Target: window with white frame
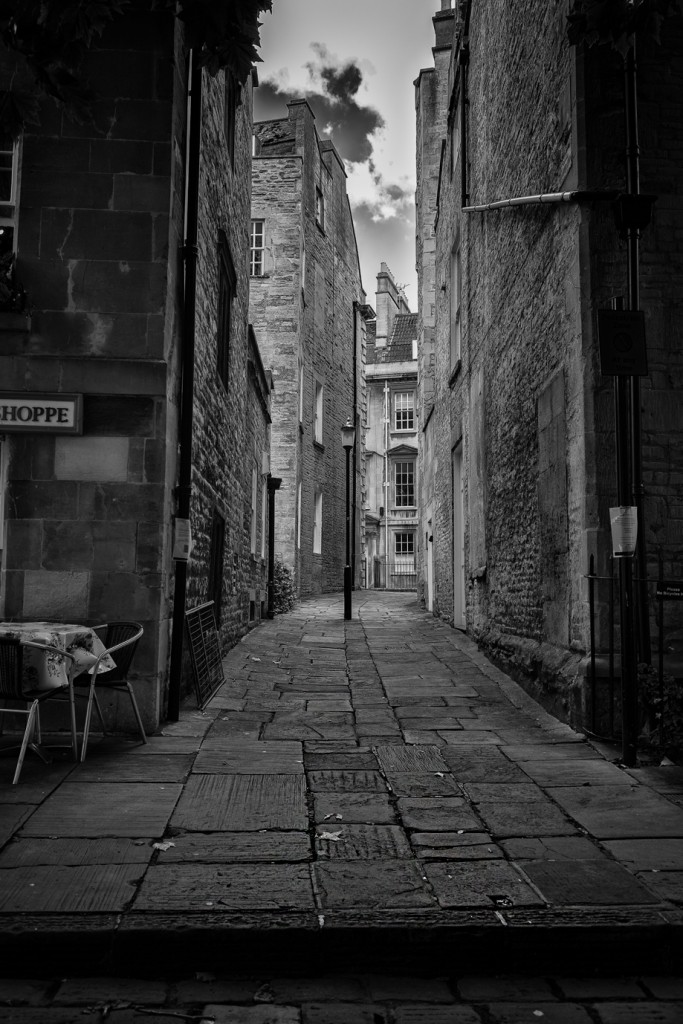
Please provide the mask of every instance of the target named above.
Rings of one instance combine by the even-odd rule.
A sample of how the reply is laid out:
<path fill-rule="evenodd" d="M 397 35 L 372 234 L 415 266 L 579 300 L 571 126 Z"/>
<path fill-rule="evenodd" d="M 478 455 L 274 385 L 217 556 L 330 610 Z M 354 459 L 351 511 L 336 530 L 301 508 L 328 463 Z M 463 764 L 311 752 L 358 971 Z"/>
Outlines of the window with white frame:
<path fill-rule="evenodd" d="M 15 141 L 8 135 L 0 132 L 0 260 L 5 261 L 11 259 L 11 254 L 16 251 L 16 220 L 18 184 L 18 163 L 19 143 Z"/>
<path fill-rule="evenodd" d="M 415 551 L 414 547 L 415 535 L 413 532 L 397 532 L 395 535 L 395 553 L 397 557 L 404 556 L 413 556 Z"/>
<path fill-rule="evenodd" d="M 299 360 L 299 423 L 303 424 L 304 397 L 304 375 L 303 364 L 301 360 Z"/>
<path fill-rule="evenodd" d="M 397 431 L 414 431 L 415 427 L 414 415 L 415 397 L 413 390 L 408 392 L 396 392 L 394 396 L 394 429 Z"/>
<path fill-rule="evenodd" d="M 314 522 L 313 545 L 313 554 L 320 554 L 322 550 L 322 511 L 323 497 L 321 489 L 317 489 L 315 493 L 314 506 Z"/>
<path fill-rule="evenodd" d="M 255 277 L 259 277 L 264 275 L 264 220 L 260 219 L 251 219 L 250 247 L 250 276 Z"/>
<path fill-rule="evenodd" d="M 266 556 L 267 517 L 268 513 L 268 488 L 264 480 L 262 488 L 261 513 L 261 548 L 260 553 L 263 560 Z"/>
<path fill-rule="evenodd" d="M 402 460 L 394 463 L 394 494 L 396 507 L 415 507 L 414 471 L 414 460 Z"/>
<path fill-rule="evenodd" d="M 450 268 L 451 272 L 450 291 L 450 346 L 451 368 L 455 367 L 461 357 L 461 254 L 460 245 L 458 240 L 451 253 Z"/>
<path fill-rule="evenodd" d="M 256 467 L 253 467 L 252 472 L 251 516 L 250 529 L 251 553 L 256 554 L 257 534 L 257 507 L 258 485 L 258 473 Z"/>
<path fill-rule="evenodd" d="M 316 186 L 315 209 L 315 214 L 316 224 L 323 230 L 325 225 L 324 220 L 324 197 L 321 189 Z"/>
<path fill-rule="evenodd" d="M 323 444 L 323 397 L 324 391 L 323 384 L 316 380 L 315 393 L 315 398 L 314 421 L 315 431 L 314 435 L 316 443 Z"/>

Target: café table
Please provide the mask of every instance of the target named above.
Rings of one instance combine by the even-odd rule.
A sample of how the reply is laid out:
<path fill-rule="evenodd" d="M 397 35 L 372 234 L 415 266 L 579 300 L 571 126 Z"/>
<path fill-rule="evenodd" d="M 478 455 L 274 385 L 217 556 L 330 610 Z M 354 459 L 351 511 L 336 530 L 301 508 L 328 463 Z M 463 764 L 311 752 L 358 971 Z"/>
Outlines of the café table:
<path fill-rule="evenodd" d="M 67 652 L 75 658 L 73 663 L 55 654 L 26 646 L 24 660 L 24 688 L 30 690 L 67 689 L 71 706 L 72 722 L 75 722 L 75 701 L 73 678 L 85 672 L 91 671 L 98 658 L 105 650 L 103 642 L 93 628 L 83 625 L 42 621 L 38 622 L 0 622 L 0 636 L 19 640 L 24 643 L 28 641 L 50 645 Z M 115 661 L 107 654 L 101 661 L 100 673 L 115 668 Z M 74 732 L 74 754 L 77 758 L 76 740 Z"/>

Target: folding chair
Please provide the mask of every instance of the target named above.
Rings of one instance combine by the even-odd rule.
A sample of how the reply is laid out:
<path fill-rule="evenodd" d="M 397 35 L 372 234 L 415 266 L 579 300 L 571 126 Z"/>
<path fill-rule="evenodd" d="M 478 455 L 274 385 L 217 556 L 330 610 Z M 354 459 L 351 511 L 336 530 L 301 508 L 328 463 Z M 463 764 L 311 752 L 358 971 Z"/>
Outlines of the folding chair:
<path fill-rule="evenodd" d="M 74 659 L 72 655 L 54 646 L 32 641 L 22 642 L 15 638 L 0 637 L 0 698 L 4 701 L 10 700 L 14 702 L 23 703 L 24 707 L 2 707 L 2 714 L 20 714 L 28 716 L 25 727 L 13 780 L 13 785 L 18 783 L 27 749 L 32 749 L 46 764 L 51 762 L 40 747 L 40 732 L 39 705 L 52 697 L 63 697 L 68 690 L 70 709 L 72 748 L 76 759 L 78 751 L 74 702 L 70 684 L 51 689 L 27 690 L 23 688 L 24 654 L 25 648 L 33 648 L 58 657 L 71 663 L 69 675 L 73 667 Z"/>
<path fill-rule="evenodd" d="M 118 621 L 97 626 L 97 633 L 102 632 L 105 649 L 99 656 L 93 666 L 92 673 L 82 673 L 73 680 L 76 696 L 88 697 L 84 725 L 80 760 L 84 761 L 86 755 L 91 723 L 93 704 L 96 708 L 104 735 L 106 731 L 100 705 L 97 696 L 97 689 L 108 689 L 128 693 L 143 743 L 147 742 L 144 727 L 132 687 L 127 677 L 138 643 L 144 631 L 140 623 L 129 621 Z M 115 668 L 108 670 L 102 669 L 101 664 L 107 654 L 115 661 Z M 78 690 L 87 688 L 88 692 L 80 694 Z"/>

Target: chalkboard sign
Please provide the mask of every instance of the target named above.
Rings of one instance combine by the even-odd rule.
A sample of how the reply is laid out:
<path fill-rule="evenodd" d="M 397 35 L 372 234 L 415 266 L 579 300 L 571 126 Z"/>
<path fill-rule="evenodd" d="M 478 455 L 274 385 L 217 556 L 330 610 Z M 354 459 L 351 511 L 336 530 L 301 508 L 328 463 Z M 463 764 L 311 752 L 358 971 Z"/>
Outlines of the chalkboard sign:
<path fill-rule="evenodd" d="M 206 705 L 224 681 L 220 645 L 214 615 L 214 602 L 212 601 L 188 610 L 185 615 L 198 706 L 200 710 Z"/>

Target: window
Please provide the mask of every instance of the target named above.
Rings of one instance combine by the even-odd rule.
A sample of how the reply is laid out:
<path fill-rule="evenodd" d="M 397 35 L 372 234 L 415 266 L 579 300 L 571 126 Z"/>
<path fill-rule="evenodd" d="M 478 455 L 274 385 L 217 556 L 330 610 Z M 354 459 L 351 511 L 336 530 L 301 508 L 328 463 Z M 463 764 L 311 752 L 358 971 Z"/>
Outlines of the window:
<path fill-rule="evenodd" d="M 459 241 L 451 252 L 450 321 L 450 342 L 451 368 L 455 367 L 461 356 L 461 255 Z"/>
<path fill-rule="evenodd" d="M 306 267 L 306 250 L 304 246 L 302 250 L 301 271 L 301 287 L 302 295 L 305 296 Z"/>
<path fill-rule="evenodd" d="M 397 557 L 404 556 L 414 556 L 414 546 L 415 534 L 411 532 L 397 532 L 395 535 L 395 553 Z"/>
<path fill-rule="evenodd" d="M 458 97 L 452 108 L 450 124 L 450 155 L 449 166 L 450 176 L 452 177 L 460 152 L 461 99 L 459 94 Z"/>
<path fill-rule="evenodd" d="M 263 276 L 264 272 L 264 220 L 251 220 L 251 226 L 250 249 L 250 276 L 255 277 Z"/>
<path fill-rule="evenodd" d="M 399 392 L 394 395 L 394 410 L 395 416 L 394 425 L 394 429 L 398 431 L 414 431 L 415 427 L 414 418 L 414 392 Z"/>
<path fill-rule="evenodd" d="M 226 237 L 223 232 L 219 232 L 219 270 L 217 324 L 217 372 L 226 389 L 229 381 L 230 344 L 232 305 L 236 292 L 236 276 Z"/>
<path fill-rule="evenodd" d="M 323 386 L 320 382 L 316 382 L 315 391 L 315 411 L 314 409 L 315 441 L 320 444 L 324 443 L 323 442 Z"/>
<path fill-rule="evenodd" d="M 216 624 L 219 627 L 221 617 L 225 527 L 225 521 L 215 508 L 212 517 L 209 562 L 208 586 L 207 599 L 214 602 L 214 612 Z"/>
<path fill-rule="evenodd" d="M 314 516 L 313 554 L 320 554 L 322 550 L 322 502 L 323 500 L 322 491 L 318 489 L 315 493 Z"/>
<path fill-rule="evenodd" d="M 256 551 L 257 533 L 257 508 L 258 486 L 258 475 L 256 467 L 253 467 L 252 472 L 251 514 L 250 515 L 250 547 L 251 553 L 255 555 Z"/>
<path fill-rule="evenodd" d="M 226 68 L 225 75 L 224 112 L 224 131 L 231 167 L 234 167 L 236 117 L 239 94 L 239 86 L 233 74 Z"/>
<path fill-rule="evenodd" d="M 264 483 L 262 490 L 261 513 L 261 558 L 265 560 L 266 554 L 267 519 L 268 513 L 268 488 Z"/>
<path fill-rule="evenodd" d="M 394 467 L 395 503 L 396 507 L 414 507 L 415 503 L 414 486 L 414 460 L 395 462 Z"/>
<path fill-rule="evenodd" d="M 16 251 L 16 215 L 18 200 L 18 143 L 13 141 L 10 136 L 0 133 L 0 260 L 11 260 L 11 254 Z M 9 278 L 13 280 L 13 270 L 9 267 Z M 1 307 L 6 309 L 11 307 L 6 305 Z"/>
<path fill-rule="evenodd" d="M 301 425 L 303 422 L 304 392 L 304 378 L 303 365 L 301 361 L 299 361 L 299 421 Z"/>
<path fill-rule="evenodd" d="M 321 189 L 316 187 L 315 219 L 318 226 L 322 229 L 324 229 L 324 198 Z"/>

